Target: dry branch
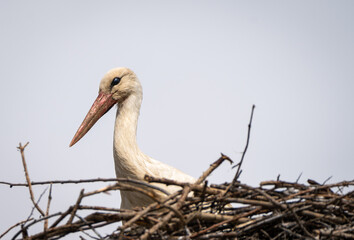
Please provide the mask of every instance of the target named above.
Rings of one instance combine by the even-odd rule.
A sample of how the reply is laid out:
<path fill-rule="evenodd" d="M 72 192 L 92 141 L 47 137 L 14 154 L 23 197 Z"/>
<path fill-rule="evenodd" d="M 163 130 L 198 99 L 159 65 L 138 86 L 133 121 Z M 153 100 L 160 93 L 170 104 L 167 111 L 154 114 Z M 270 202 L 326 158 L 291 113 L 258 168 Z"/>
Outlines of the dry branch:
<path fill-rule="evenodd" d="M 49 192 L 48 197 L 47 207 L 45 216 L 47 217 L 49 215 L 49 211 L 52 198 L 52 184 L 50 184 L 50 188 Z M 48 219 L 46 219 L 44 223 L 44 230 L 45 232 L 48 228 Z"/>
<path fill-rule="evenodd" d="M 45 216 L 45 214 L 43 210 L 39 207 L 35 200 L 34 195 L 32 189 L 31 183 L 28 171 L 27 166 L 25 159 L 24 152 L 25 148 L 28 146 L 29 142 L 27 142 L 23 147 L 21 143 L 20 142 L 18 147 L 17 147 L 20 151 L 22 159 L 22 161 L 24 169 L 26 180 L 27 182 L 30 195 L 30 198 L 32 202 L 35 207 L 39 212 L 42 216 Z"/>

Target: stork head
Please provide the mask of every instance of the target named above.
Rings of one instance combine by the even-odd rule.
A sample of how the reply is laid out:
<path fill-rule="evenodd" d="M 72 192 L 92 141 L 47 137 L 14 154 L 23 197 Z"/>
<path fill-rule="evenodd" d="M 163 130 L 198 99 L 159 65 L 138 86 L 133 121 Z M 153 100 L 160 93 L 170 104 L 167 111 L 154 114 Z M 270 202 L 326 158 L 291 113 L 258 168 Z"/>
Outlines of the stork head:
<path fill-rule="evenodd" d="M 130 95 L 135 92 L 141 92 L 141 86 L 134 72 L 127 68 L 114 68 L 106 73 L 102 79 L 100 83 L 99 90 L 99 94 L 102 93 L 107 95 L 111 95 L 112 98 L 118 103 L 122 102 Z"/>
<path fill-rule="evenodd" d="M 125 99 L 133 93 L 137 93 L 141 94 L 141 86 L 134 72 L 127 68 L 116 68 L 107 72 L 102 79 L 100 83 L 99 90 L 99 94 L 85 118 L 76 133 L 69 146 L 70 147 L 80 140 L 91 128 L 98 120 L 116 104 L 123 103 Z"/>

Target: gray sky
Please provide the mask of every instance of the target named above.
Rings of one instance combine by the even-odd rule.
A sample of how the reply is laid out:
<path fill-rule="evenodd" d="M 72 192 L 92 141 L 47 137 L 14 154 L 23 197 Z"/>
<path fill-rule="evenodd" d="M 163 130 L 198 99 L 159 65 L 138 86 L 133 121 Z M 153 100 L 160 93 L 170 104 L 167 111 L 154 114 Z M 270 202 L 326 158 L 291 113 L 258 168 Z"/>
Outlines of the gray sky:
<path fill-rule="evenodd" d="M 115 176 L 112 152 L 113 127 L 115 114 L 114 109 L 105 115 L 78 144 L 69 149 L 70 141 L 97 95 L 99 82 L 104 73 L 113 67 L 126 66 L 135 71 L 143 85 L 144 97 L 138 131 L 138 142 L 143 151 L 154 158 L 169 164 L 197 177 L 223 152 L 236 162 L 240 159 L 246 140 L 248 122 L 252 104 L 256 105 L 250 144 L 243 167 L 241 181 L 256 186 L 260 181 L 274 179 L 280 174 L 282 180 L 295 181 L 302 172 L 301 183 L 310 178 L 322 182 L 332 175 L 330 182 L 353 179 L 354 119 L 354 44 L 354 1 L 89 1 L 16 1 L 2 0 L 0 4 L 0 77 L 2 85 L 0 92 L 1 125 L 0 152 L 1 159 L 0 181 L 25 182 L 20 156 L 16 148 L 19 142 L 31 142 L 25 152 L 32 181 L 46 180 L 77 179 Z M 0 211 L 0 232 L 28 216 L 32 207 L 27 190 L 23 188 L 11 188 L 0 185 L 1 198 Z M 63 210 L 75 201 L 82 186 L 67 186 L 53 187 L 52 212 Z M 231 180 L 235 172 L 226 163 L 212 175 L 210 181 L 219 183 Z M 114 206 L 120 206 L 118 193 L 84 202 L 88 204 Z M 95 189 L 106 184 L 85 185 L 86 190 Z M 34 187 L 35 195 L 39 196 L 45 187 Z"/>

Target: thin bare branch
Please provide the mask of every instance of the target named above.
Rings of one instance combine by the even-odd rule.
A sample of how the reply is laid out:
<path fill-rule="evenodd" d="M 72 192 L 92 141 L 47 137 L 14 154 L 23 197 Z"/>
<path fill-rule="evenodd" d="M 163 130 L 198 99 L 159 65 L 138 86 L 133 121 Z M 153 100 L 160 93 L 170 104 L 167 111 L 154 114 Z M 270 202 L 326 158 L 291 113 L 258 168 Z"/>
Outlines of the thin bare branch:
<path fill-rule="evenodd" d="M 220 164 L 226 160 L 230 162 L 231 165 L 233 162 L 230 158 L 222 153 L 219 159 L 217 160 L 212 164 L 210 166 L 198 179 L 195 184 L 201 184 L 216 168 L 220 166 Z"/>
<path fill-rule="evenodd" d="M 137 179 L 121 178 L 97 178 L 95 179 L 90 179 L 70 180 L 55 180 L 36 182 L 30 182 L 31 186 L 36 185 L 43 185 L 64 184 L 75 184 L 86 183 L 107 182 L 119 182 L 135 184 L 140 185 L 157 190 L 165 194 L 165 195 L 169 195 L 169 193 L 163 189 L 158 187 L 154 185 L 149 184 L 143 181 L 135 180 Z M 0 181 L 0 184 L 7 185 L 11 186 L 10 187 L 10 188 L 15 187 L 19 187 L 23 186 L 27 187 L 30 185 L 26 183 L 13 183 L 2 181 Z"/>
<path fill-rule="evenodd" d="M 80 204 L 84 196 L 84 190 L 83 188 L 80 192 L 79 196 L 76 202 L 76 203 L 73 208 L 69 219 L 67 222 L 67 225 L 72 223 L 72 222 Z"/>
<path fill-rule="evenodd" d="M 49 214 L 49 211 L 52 198 L 52 185 L 51 183 L 48 196 L 48 200 L 47 204 L 46 215 L 45 214 L 46 218 Z M 45 232 L 48 228 L 48 219 L 46 219 L 44 223 L 44 230 Z"/>
<path fill-rule="evenodd" d="M 235 183 L 238 179 L 241 172 L 241 167 L 246 153 L 249 145 L 250 136 L 252 123 L 254 110 L 255 109 L 255 105 L 252 106 L 252 107 L 250 119 L 248 126 L 247 140 L 246 143 L 240 162 L 235 166 L 234 167 L 238 166 L 237 167 L 237 170 L 235 175 L 231 183 L 228 187 L 223 194 L 224 197 L 230 189 Z"/>
<path fill-rule="evenodd" d="M 30 196 L 30 198 L 32 202 L 35 207 L 44 218 L 45 214 L 43 210 L 38 206 L 35 200 L 34 195 L 32 189 L 31 183 L 28 171 L 27 166 L 25 159 L 24 151 L 27 146 L 28 146 L 29 142 L 27 142 L 23 147 L 21 143 L 20 142 L 18 147 L 17 147 L 20 151 L 23 165 L 26 179 L 28 185 Z"/>
<path fill-rule="evenodd" d="M 8 228 L 5 232 L 0 235 L 0 239 L 4 236 L 10 231 L 18 226 L 19 226 L 29 221 L 33 220 L 33 218 L 29 218 L 31 219 L 27 219 L 19 222 Z"/>

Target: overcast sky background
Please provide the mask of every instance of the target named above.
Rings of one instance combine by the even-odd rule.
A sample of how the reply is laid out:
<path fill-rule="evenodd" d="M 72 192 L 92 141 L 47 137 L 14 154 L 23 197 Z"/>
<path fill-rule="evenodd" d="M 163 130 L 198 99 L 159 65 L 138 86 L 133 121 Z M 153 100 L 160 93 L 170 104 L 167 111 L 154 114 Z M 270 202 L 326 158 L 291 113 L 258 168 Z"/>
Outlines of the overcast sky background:
<path fill-rule="evenodd" d="M 0 124 L 0 181 L 25 182 L 20 155 L 16 148 L 19 142 L 31 142 L 25 152 L 31 179 L 35 181 L 94 178 L 115 176 L 112 152 L 113 129 L 115 109 L 106 114 L 81 141 L 70 149 L 68 145 L 96 97 L 101 77 L 112 67 L 126 66 L 135 71 L 143 85 L 144 95 L 138 130 L 138 142 L 143 151 L 154 158 L 176 167 L 197 178 L 222 152 L 239 162 L 246 140 L 248 123 L 252 104 L 256 105 L 249 148 L 243 165 L 242 182 L 256 186 L 262 181 L 276 178 L 279 173 L 282 180 L 293 181 L 302 173 L 300 182 L 304 183 L 309 177 L 321 183 L 331 176 L 330 182 L 353 179 L 354 119 L 354 27 L 354 1 L 82 1 L 0 1 L 0 77 L 1 81 L 0 96 L 1 119 Z M 32 207 L 27 189 L 0 185 L 0 232 L 29 216 Z M 70 204 L 74 204 L 82 186 L 56 185 L 53 189 L 52 213 L 65 210 Z M 232 180 L 235 171 L 226 163 L 210 177 L 210 182 L 219 183 Z M 118 207 L 121 201 L 117 193 L 83 202 L 88 204 Z M 87 192 L 107 184 L 84 185 Z M 45 187 L 33 187 L 37 199 Z M 44 209 L 46 204 L 46 195 L 41 202 Z"/>

